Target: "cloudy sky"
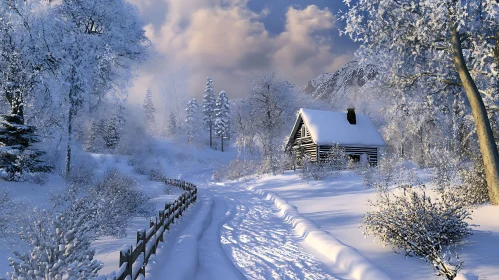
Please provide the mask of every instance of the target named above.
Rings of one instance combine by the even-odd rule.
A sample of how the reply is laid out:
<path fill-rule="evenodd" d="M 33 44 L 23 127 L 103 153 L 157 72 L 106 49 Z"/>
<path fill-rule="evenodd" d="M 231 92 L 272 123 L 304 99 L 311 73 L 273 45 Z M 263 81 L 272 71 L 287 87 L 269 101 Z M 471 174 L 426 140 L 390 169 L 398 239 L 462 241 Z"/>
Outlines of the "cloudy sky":
<path fill-rule="evenodd" d="M 128 0 L 138 6 L 145 25 L 145 29 L 154 46 L 156 54 L 147 65 L 141 67 L 130 91 L 130 100 L 140 102 L 149 86 L 156 95 L 164 89 L 167 82 L 186 80 L 186 92 L 193 97 L 201 97 L 207 76 L 213 77 L 215 85 L 215 91 L 226 90 L 231 97 L 240 97 L 246 94 L 250 80 L 259 73 L 270 70 L 276 71 L 279 75 L 300 86 L 304 87 L 309 80 L 324 72 L 333 72 L 350 60 L 357 46 L 345 36 L 339 37 L 338 27 L 342 24 L 333 16 L 341 9 L 346 9 L 341 0 Z"/>

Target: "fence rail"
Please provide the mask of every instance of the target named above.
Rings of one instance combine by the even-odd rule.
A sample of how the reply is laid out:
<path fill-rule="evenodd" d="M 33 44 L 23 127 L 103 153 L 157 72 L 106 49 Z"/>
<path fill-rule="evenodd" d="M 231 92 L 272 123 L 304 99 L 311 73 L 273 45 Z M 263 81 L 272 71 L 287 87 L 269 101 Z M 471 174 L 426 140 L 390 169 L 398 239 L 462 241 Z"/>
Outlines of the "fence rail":
<path fill-rule="evenodd" d="M 145 269 L 148 261 L 151 255 L 156 253 L 159 242 L 162 242 L 164 233 L 175 220 L 179 218 L 188 207 L 197 200 L 197 186 L 193 184 L 177 179 L 165 179 L 164 182 L 168 185 L 175 186 L 184 189 L 186 192 L 179 196 L 174 202 L 165 204 L 165 209 L 160 211 L 155 220 L 151 219 L 149 229 L 146 230 L 142 229 L 137 231 L 137 242 L 135 247 L 125 248 L 120 251 L 119 268 L 114 279 L 119 280 L 131 279 L 136 280 L 141 274 L 145 276 Z"/>

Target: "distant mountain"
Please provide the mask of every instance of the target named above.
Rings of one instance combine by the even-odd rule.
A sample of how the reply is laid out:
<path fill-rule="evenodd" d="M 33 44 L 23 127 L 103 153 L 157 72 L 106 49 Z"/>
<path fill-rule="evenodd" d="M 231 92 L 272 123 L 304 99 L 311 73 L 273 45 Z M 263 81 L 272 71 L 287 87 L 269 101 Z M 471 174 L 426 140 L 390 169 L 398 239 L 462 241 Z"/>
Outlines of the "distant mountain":
<path fill-rule="evenodd" d="M 376 67 L 372 65 L 361 66 L 357 61 L 349 61 L 345 66 L 333 73 L 325 73 L 318 76 L 317 78 L 310 81 L 305 89 L 305 93 L 312 95 L 314 99 L 329 100 L 336 96 L 341 96 L 348 92 L 350 88 L 358 86 L 359 87 L 363 86 L 366 82 L 375 78 L 378 73 Z"/>

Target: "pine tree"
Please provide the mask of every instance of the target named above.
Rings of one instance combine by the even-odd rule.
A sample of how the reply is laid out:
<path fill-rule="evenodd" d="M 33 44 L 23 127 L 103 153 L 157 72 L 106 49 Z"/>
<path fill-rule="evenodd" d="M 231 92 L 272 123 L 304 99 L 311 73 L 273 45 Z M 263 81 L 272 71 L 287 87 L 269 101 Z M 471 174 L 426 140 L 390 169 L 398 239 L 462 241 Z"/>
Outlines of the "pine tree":
<path fill-rule="evenodd" d="M 22 180 L 22 175 L 26 173 L 39 172 L 50 172 L 53 168 L 44 162 L 39 157 L 46 153 L 44 152 L 33 148 L 32 145 L 40 141 L 35 132 L 34 126 L 24 125 L 21 116 L 12 114 L 14 115 L 0 115 L 0 169 L 3 169 L 7 174 L 7 181 L 17 181 Z"/>
<path fill-rule="evenodd" d="M 106 125 L 103 119 L 94 119 L 91 124 L 89 133 L 88 138 L 83 148 L 87 151 L 96 153 L 97 152 L 101 152 L 104 147 L 105 143 L 103 136 L 105 132 L 105 127 Z"/>
<path fill-rule="evenodd" d="M 203 106 L 202 110 L 204 115 L 204 119 L 203 120 L 206 127 L 209 130 L 210 134 L 210 147 L 213 147 L 212 140 L 212 135 L 215 117 L 215 109 L 216 103 L 213 84 L 213 80 L 212 79 L 208 77 L 207 79 L 205 92 L 203 96 Z"/>
<path fill-rule="evenodd" d="M 170 137 L 172 137 L 176 135 L 178 130 L 178 127 L 175 114 L 172 111 L 169 116 L 169 118 L 167 130 L 167 135 Z"/>
<path fill-rule="evenodd" d="M 143 105 L 143 109 L 145 117 L 145 121 L 148 127 L 151 131 L 154 131 L 156 122 L 155 121 L 155 117 L 156 109 L 153 102 L 152 97 L 152 93 L 151 89 L 148 89 Z"/>
<path fill-rule="evenodd" d="M 185 123 L 186 127 L 186 131 L 188 138 L 188 142 L 191 143 L 193 139 L 196 135 L 198 130 L 199 116 L 199 107 L 196 101 L 196 99 L 193 99 L 188 102 L 186 110 L 186 118 Z"/>
<path fill-rule="evenodd" d="M 120 140 L 119 131 L 119 118 L 117 114 L 118 113 L 113 113 L 110 118 L 105 125 L 105 128 L 102 136 L 106 146 L 109 149 L 114 149 L 118 144 Z"/>
<path fill-rule="evenodd" d="M 221 147 L 222 153 L 224 150 L 224 138 L 228 138 L 229 134 L 230 118 L 230 105 L 225 91 L 221 91 L 217 98 L 215 112 L 215 133 L 217 137 L 221 138 Z"/>

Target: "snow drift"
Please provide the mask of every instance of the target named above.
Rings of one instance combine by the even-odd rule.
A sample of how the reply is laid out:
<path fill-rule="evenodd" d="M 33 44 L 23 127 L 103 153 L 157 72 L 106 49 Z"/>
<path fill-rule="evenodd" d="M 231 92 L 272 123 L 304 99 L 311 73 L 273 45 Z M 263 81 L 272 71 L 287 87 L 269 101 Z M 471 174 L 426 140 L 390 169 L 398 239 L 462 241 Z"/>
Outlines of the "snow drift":
<path fill-rule="evenodd" d="M 307 219 L 302 217 L 296 210 L 296 208 L 287 203 L 288 202 L 271 192 L 267 192 L 250 186 L 249 189 L 259 194 L 264 195 L 266 199 L 272 201 L 280 211 L 281 216 L 292 225 L 296 233 L 303 238 L 304 242 L 310 246 L 315 250 L 334 263 L 339 270 L 347 274 L 354 279 L 363 280 L 369 280 L 373 279 L 382 280 L 390 278 L 383 270 L 373 264 L 355 249 L 344 244 L 340 241 L 326 232 L 319 229 L 314 223 Z"/>

